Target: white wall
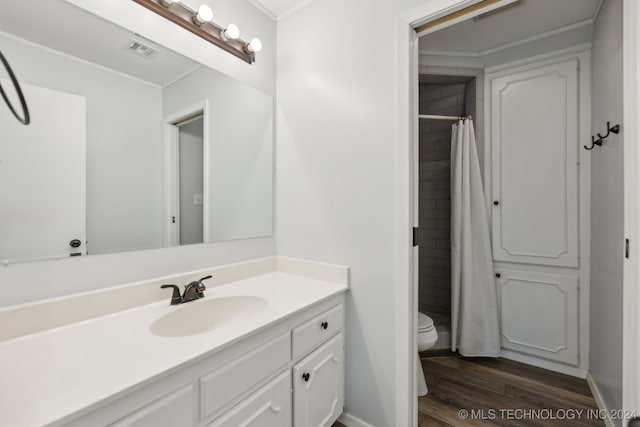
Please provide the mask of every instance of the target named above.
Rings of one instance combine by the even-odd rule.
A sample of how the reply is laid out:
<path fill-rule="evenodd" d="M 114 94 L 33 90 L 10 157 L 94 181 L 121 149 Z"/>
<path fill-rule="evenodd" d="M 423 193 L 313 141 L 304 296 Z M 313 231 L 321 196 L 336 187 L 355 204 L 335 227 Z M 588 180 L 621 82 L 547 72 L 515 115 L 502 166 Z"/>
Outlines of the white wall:
<path fill-rule="evenodd" d="M 622 377 L 623 233 L 623 125 L 622 50 L 622 0 L 606 0 L 595 25 L 592 49 L 592 133 L 605 133 L 607 121 L 622 124 L 622 132 L 607 139 L 602 147 L 596 147 L 592 152 L 592 214 L 591 231 L 592 235 L 591 300 L 590 372 L 605 402 L 609 409 L 620 409 L 622 404 L 621 388 Z"/>
<path fill-rule="evenodd" d="M 105 252 L 127 249 L 158 247 L 162 245 L 162 184 L 163 154 L 161 148 L 161 88 L 90 64 L 19 39 L 0 34 L 3 52 L 11 61 L 12 66 L 22 82 L 86 97 L 87 120 L 86 199 L 88 252 Z"/>
<path fill-rule="evenodd" d="M 426 1 L 418 0 L 318 0 L 278 23 L 277 77 L 276 224 L 277 250 L 279 254 L 349 265 L 351 290 L 347 296 L 346 321 L 346 411 L 377 427 L 394 426 L 396 398 L 395 387 L 395 287 L 404 285 L 395 281 L 396 171 L 397 69 L 397 15 Z"/>
<path fill-rule="evenodd" d="M 158 249 L 20 264 L 0 268 L 0 306 L 116 285 L 133 281 L 275 254 L 274 238 L 265 238 Z M 275 54 L 276 24 L 246 0 L 235 0 L 201 1 L 213 7 L 216 14 L 216 22 L 227 24 L 233 21 L 240 26 L 243 38 L 253 34 L 263 40 L 264 48 L 258 55 L 256 63 L 250 65 L 216 48 L 129 0 L 98 2 L 91 0 L 74 0 L 69 2 L 76 4 L 180 52 L 186 56 L 216 68 L 222 72 L 271 94 L 275 94 Z"/>

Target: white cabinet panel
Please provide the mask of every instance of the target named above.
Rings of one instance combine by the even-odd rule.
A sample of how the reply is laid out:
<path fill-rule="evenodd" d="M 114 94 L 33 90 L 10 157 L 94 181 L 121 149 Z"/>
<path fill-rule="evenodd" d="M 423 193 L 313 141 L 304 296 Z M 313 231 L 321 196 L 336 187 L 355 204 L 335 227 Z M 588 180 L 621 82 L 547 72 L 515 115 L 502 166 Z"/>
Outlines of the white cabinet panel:
<path fill-rule="evenodd" d="M 111 425 L 113 427 L 147 427 L 170 426 L 189 426 L 193 425 L 193 406 L 192 402 L 194 397 L 193 386 L 190 385 L 181 389 L 177 390 L 129 415 L 123 419 Z"/>
<path fill-rule="evenodd" d="M 501 344 L 503 348 L 576 365 L 578 361 L 578 281 L 577 277 L 537 272 L 500 269 L 501 277 L 497 280 L 500 315 Z"/>
<path fill-rule="evenodd" d="M 291 344 L 290 333 L 288 332 L 246 354 L 230 363 L 226 363 L 214 371 L 200 378 L 201 404 L 201 419 L 205 419 L 240 395 L 283 368 L 290 360 L 290 352 Z"/>
<path fill-rule="evenodd" d="M 294 412 L 294 427 L 328 427 L 335 421 L 342 412 L 344 400 L 344 380 L 343 335 L 340 333 L 300 362 L 293 368 Z"/>
<path fill-rule="evenodd" d="M 501 261 L 571 267 L 578 267 L 578 83 L 577 60 L 570 60 L 562 63 L 520 71 L 498 77 L 490 77 L 491 100 L 490 104 L 491 124 L 493 223 L 492 222 L 494 260 Z"/>
<path fill-rule="evenodd" d="M 206 427 L 291 427 L 291 380 L 290 371 L 288 370 L 273 381 L 216 420 Z"/>

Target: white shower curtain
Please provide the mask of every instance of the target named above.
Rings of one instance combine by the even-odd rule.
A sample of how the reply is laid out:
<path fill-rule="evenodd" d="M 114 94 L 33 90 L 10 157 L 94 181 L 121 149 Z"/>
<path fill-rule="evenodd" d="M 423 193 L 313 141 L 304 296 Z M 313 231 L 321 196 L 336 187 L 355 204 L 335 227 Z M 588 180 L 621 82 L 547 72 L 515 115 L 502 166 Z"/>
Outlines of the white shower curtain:
<path fill-rule="evenodd" d="M 451 147 L 451 274 L 452 306 L 451 349 L 465 356 L 499 356 L 500 342 L 496 293 L 488 221 L 472 120 L 468 118 L 453 125 Z"/>

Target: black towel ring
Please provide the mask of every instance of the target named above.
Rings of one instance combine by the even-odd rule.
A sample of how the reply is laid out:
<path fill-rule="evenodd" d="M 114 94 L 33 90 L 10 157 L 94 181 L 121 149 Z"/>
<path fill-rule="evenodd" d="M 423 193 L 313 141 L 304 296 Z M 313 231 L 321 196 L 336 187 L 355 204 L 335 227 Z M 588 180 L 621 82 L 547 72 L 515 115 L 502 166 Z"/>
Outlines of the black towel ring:
<path fill-rule="evenodd" d="M 0 85 L 0 94 L 11 111 L 18 121 L 27 126 L 30 122 L 30 116 L 26 101 L 23 94 L 20 86 L 14 73 L 4 55 L 0 51 L 0 60 L 3 64 L 13 84 L 20 101 L 23 113 L 23 117 L 20 117 L 9 100 L 1 84 Z"/>

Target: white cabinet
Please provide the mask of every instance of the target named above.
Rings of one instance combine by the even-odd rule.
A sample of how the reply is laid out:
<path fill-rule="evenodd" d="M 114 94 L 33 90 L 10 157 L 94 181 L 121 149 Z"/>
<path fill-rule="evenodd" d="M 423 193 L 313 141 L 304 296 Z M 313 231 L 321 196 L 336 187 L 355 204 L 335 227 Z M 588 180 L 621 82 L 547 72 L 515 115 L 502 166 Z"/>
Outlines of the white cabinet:
<path fill-rule="evenodd" d="M 590 57 L 588 49 L 572 53 L 555 53 L 486 70 L 485 79 L 486 142 L 485 155 L 487 162 L 485 191 L 491 219 L 492 246 L 494 267 L 500 277 L 496 279 L 499 308 L 502 356 L 573 375 L 584 375 L 588 366 L 588 338 L 590 227 L 590 154 L 581 147 L 590 140 Z"/>
<path fill-rule="evenodd" d="M 339 334 L 297 364 L 293 370 L 294 414 L 294 427 L 325 427 L 330 426 L 342 412 L 344 397 L 344 375 L 343 342 L 342 334 Z"/>
<path fill-rule="evenodd" d="M 577 59 L 530 69 L 490 79 L 491 101 L 492 201 L 493 256 L 496 261 L 501 261 L 571 267 L 578 267 L 578 88 Z"/>
<path fill-rule="evenodd" d="M 502 348 L 526 353 L 566 363 L 578 364 L 578 278 L 570 276 L 540 272 L 500 269 L 500 277 L 497 282 L 498 290 L 501 338 Z"/>
<path fill-rule="evenodd" d="M 64 425 L 68 427 L 166 427 L 292 427 L 330 426 L 343 411 L 344 395 L 344 295 L 338 295 L 254 333 L 228 347 L 186 364 L 118 399 L 68 420 Z M 308 381 L 304 381 L 302 373 L 308 373 Z"/>

